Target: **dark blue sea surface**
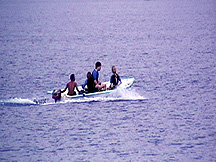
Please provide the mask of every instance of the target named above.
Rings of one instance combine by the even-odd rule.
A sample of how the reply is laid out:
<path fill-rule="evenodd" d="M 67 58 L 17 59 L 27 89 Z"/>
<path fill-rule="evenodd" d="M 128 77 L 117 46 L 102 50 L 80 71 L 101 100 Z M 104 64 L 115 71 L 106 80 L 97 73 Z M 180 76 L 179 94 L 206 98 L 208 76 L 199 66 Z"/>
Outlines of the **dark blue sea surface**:
<path fill-rule="evenodd" d="M 0 141 L 0 161 L 71 161 L 75 162 L 128 161 L 153 161 L 216 162 L 216 48 L 215 44 L 216 36 L 216 2 L 212 0 L 175 0 L 171 1 L 167 0 L 70 0 L 55 1 L 49 0 L 9 0 L 0 0 Z M 103 67 L 100 73 L 100 80 L 109 81 L 111 74 L 111 66 L 115 65 L 121 78 L 135 77 L 135 82 L 131 88 L 110 94 L 55 103 L 46 92 L 49 90 L 63 88 L 69 80 L 70 73 L 75 73 L 77 84 L 82 85 L 86 78 L 86 73 L 94 70 L 94 63 L 100 60 Z"/>

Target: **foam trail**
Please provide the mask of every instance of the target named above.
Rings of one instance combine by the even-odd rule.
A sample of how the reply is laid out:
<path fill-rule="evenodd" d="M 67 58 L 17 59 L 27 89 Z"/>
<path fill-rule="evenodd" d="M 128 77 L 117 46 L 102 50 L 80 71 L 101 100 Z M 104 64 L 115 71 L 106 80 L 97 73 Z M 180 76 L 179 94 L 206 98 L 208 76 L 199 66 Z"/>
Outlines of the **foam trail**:
<path fill-rule="evenodd" d="M 29 99 L 15 98 L 10 98 L 12 99 L 0 100 L 0 104 L 9 105 L 36 105 L 37 103 Z"/>
<path fill-rule="evenodd" d="M 118 89 L 118 91 L 115 91 L 117 92 L 113 94 L 113 97 L 120 98 L 124 100 L 124 99 L 127 100 L 140 100 L 147 99 L 145 98 L 139 94 L 135 91 L 130 89 L 126 89 L 120 88 L 122 89 Z"/>
<path fill-rule="evenodd" d="M 43 98 L 45 99 L 31 99 L 15 98 L 9 98 L 11 99 L 0 100 L 0 104 L 5 105 L 21 106 L 36 105 L 42 105 L 48 102 L 49 99 Z"/>

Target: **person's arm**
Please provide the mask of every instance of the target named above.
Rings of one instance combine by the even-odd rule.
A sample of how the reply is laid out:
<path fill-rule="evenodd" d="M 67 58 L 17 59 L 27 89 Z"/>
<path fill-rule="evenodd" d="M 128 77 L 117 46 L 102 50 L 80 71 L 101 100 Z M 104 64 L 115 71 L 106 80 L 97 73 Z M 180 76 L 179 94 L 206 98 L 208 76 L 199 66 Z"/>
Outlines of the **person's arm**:
<path fill-rule="evenodd" d="M 118 74 L 118 78 L 120 82 L 119 85 L 122 83 L 121 80 L 120 76 Z"/>
<path fill-rule="evenodd" d="M 82 86 L 83 90 L 85 87 L 88 83 L 88 78 Z"/>
<path fill-rule="evenodd" d="M 101 85 L 103 83 L 99 80 L 98 79 L 98 84 Z"/>
<path fill-rule="evenodd" d="M 110 86 L 110 88 L 113 88 L 113 83 L 111 83 Z"/>
<path fill-rule="evenodd" d="M 95 81 L 94 79 L 94 83 L 97 85 L 98 84 L 96 79 Z"/>
<path fill-rule="evenodd" d="M 97 79 L 97 72 L 96 74 L 93 70 L 92 76 L 95 84 L 98 85 L 98 83 L 96 79 Z"/>
<path fill-rule="evenodd" d="M 63 91 L 60 92 L 63 93 L 67 90 L 68 86 L 68 83 Z"/>
<path fill-rule="evenodd" d="M 113 88 L 113 76 L 111 76 L 110 81 L 110 88 Z"/>
<path fill-rule="evenodd" d="M 80 92 L 77 86 L 77 82 L 75 85 L 75 87 L 78 92 L 79 94 Z"/>
<path fill-rule="evenodd" d="M 77 86 L 76 85 L 76 90 L 77 90 L 79 94 L 80 92 Z"/>

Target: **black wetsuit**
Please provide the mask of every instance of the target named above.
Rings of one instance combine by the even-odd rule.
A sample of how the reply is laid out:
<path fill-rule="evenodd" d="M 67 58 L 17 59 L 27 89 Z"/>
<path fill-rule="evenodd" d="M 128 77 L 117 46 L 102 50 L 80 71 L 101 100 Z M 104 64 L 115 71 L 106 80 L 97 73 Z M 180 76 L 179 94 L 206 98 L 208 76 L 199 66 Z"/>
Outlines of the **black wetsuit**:
<path fill-rule="evenodd" d="M 85 82 L 82 87 L 84 88 L 87 84 L 87 90 L 85 90 L 89 93 L 92 93 L 98 91 L 95 87 L 95 84 L 93 78 L 88 78 Z"/>
<path fill-rule="evenodd" d="M 95 89 L 94 82 L 93 78 L 89 78 L 88 81 L 87 85 L 88 89 L 88 92 L 91 93 L 92 93 L 96 91 Z"/>
<path fill-rule="evenodd" d="M 117 84 L 118 86 L 119 80 L 121 82 L 120 76 L 118 74 L 114 74 L 111 76 L 110 83 L 113 83 L 113 88 L 116 88 Z"/>

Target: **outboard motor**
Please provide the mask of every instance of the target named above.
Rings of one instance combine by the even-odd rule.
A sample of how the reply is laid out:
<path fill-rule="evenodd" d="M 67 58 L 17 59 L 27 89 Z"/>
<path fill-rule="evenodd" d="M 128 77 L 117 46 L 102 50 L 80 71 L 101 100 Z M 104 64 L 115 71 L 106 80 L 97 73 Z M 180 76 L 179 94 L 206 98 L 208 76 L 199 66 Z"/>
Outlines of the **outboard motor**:
<path fill-rule="evenodd" d="M 58 90 L 53 90 L 52 95 L 52 97 L 55 101 L 56 102 L 60 100 L 61 100 L 61 90 L 60 89 Z"/>

